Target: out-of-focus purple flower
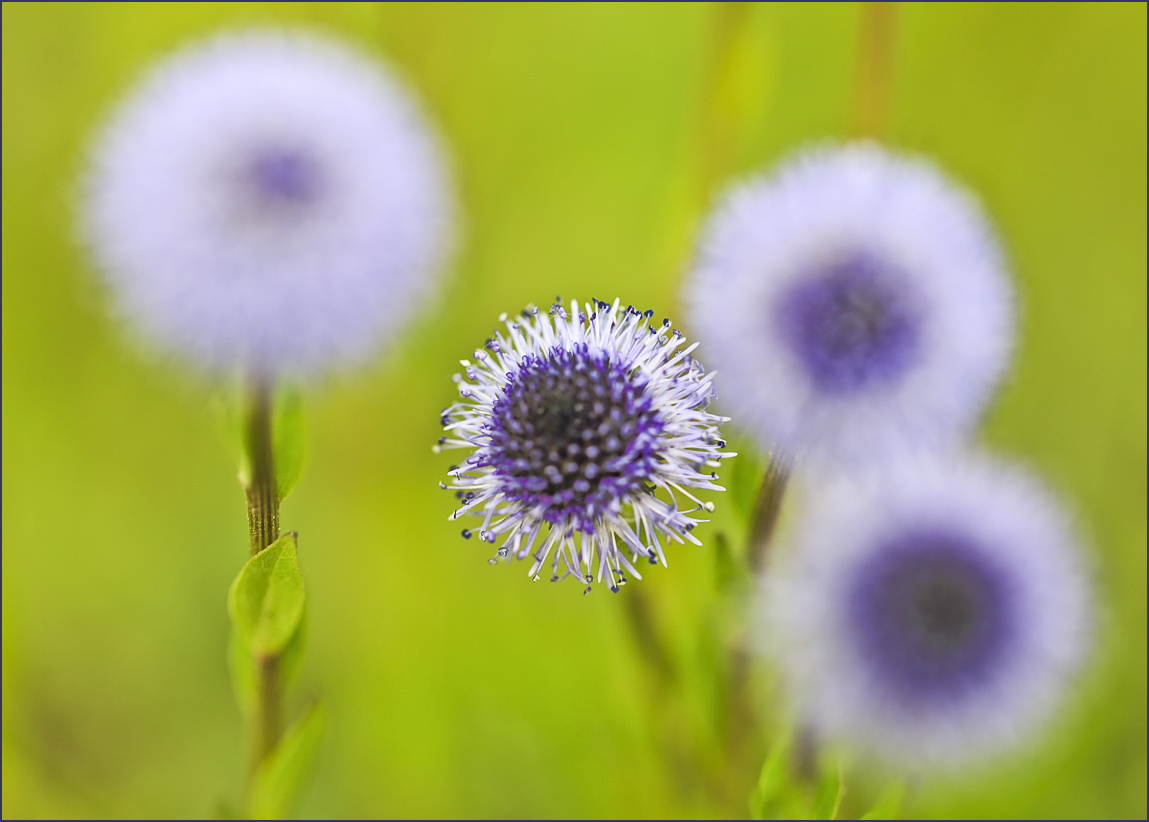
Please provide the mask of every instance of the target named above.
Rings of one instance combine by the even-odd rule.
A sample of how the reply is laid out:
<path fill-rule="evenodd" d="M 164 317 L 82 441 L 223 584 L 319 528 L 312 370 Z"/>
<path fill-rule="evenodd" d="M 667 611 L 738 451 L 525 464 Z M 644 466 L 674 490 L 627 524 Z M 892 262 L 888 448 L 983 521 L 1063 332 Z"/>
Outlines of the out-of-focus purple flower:
<path fill-rule="evenodd" d="M 905 445 L 936 445 L 966 431 L 982 410 L 1008 362 L 1013 338 L 1013 297 L 997 241 L 974 200 L 924 161 L 897 157 L 871 144 L 858 145 L 808 151 L 781 165 L 772 175 L 741 185 L 726 196 L 707 225 L 687 288 L 691 323 L 708 348 L 724 401 L 739 423 L 755 435 L 764 450 L 839 464 L 861 464 Z"/>
<path fill-rule="evenodd" d="M 844 740 L 906 766 L 955 763 L 1013 744 L 1050 711 L 1086 648 L 1090 615 L 1088 588 L 1071 528 L 1057 504 L 1039 484 L 1016 469 L 971 456 L 906 457 L 884 471 L 818 482 L 795 529 L 795 536 L 763 590 L 764 639 L 778 660 L 801 719 L 824 738 Z"/>
<path fill-rule="evenodd" d="M 720 490 L 714 470 L 727 454 L 716 426 L 725 419 L 706 412 L 713 395 L 710 375 L 690 356 L 696 345 L 683 348 L 683 336 L 664 319 L 660 328 L 648 322 L 652 313 L 621 307 L 615 303 L 553 305 L 548 314 L 531 307 L 515 318 L 502 317 L 507 333 L 498 332 L 456 378 L 462 401 L 444 411 L 441 447 L 473 448 L 475 452 L 449 474 L 462 505 L 450 518 L 471 514 L 484 518 L 477 530 L 480 539 L 500 545 L 496 557 L 532 558 L 529 573 L 535 580 L 546 560 L 551 558 L 552 581 L 572 575 L 588 584 L 605 578 L 613 591 L 626 582 L 626 573 L 642 578 L 635 565 L 640 557 L 666 565 L 663 543 L 693 541 L 694 511 L 714 511 L 713 503 L 700 501 L 690 489 Z"/>
<path fill-rule="evenodd" d="M 83 206 L 84 232 L 121 313 L 151 340 L 211 372 L 228 373 L 238 369 L 266 377 L 284 374 L 303 376 L 361 362 L 403 325 L 429 290 L 449 244 L 450 196 L 438 143 L 411 97 L 379 64 L 334 41 L 300 33 L 254 31 L 216 37 L 165 60 L 120 104 L 94 146 Z"/>

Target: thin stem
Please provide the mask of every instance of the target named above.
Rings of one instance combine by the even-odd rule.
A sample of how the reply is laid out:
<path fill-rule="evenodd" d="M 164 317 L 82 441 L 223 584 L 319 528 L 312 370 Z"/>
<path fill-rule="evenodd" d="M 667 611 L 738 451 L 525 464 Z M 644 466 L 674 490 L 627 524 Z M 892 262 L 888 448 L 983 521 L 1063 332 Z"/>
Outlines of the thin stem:
<path fill-rule="evenodd" d="M 626 590 L 622 595 L 625 600 L 627 617 L 641 654 L 660 684 L 669 688 L 675 684 L 676 673 L 672 659 L 657 630 L 648 599 L 643 590 Z"/>
<path fill-rule="evenodd" d="M 699 757 L 696 732 L 678 703 L 679 672 L 659 631 L 645 589 L 630 586 L 621 595 L 625 600 L 627 619 L 638 648 L 653 681 L 646 707 L 656 734 L 656 747 L 663 755 L 672 783 L 683 801 L 693 802 L 704 793 L 725 803 L 727 799 L 721 781 Z"/>
<path fill-rule="evenodd" d="M 712 43 L 712 60 L 708 67 L 703 115 L 699 137 L 700 163 L 696 201 L 704 203 L 710 196 L 712 187 L 728 172 L 735 140 L 736 125 L 730 113 L 722 104 L 725 88 L 733 81 L 735 52 L 734 47 L 748 19 L 753 4 L 741 2 L 717 2 L 712 4 L 713 14 Z"/>
<path fill-rule="evenodd" d="M 792 762 L 792 768 L 796 778 L 809 784 L 815 784 L 820 776 L 820 772 L 818 760 L 818 748 L 814 733 L 808 725 L 800 725 L 797 730 L 793 741 Z"/>
<path fill-rule="evenodd" d="M 281 693 L 280 658 L 278 654 L 271 654 L 257 660 L 258 680 L 258 702 L 256 716 L 256 768 L 276 747 L 280 737 Z"/>
<path fill-rule="evenodd" d="M 775 530 L 782 503 L 788 483 L 790 471 L 790 460 L 778 454 L 771 456 L 762 482 L 759 489 L 748 537 L 748 565 L 752 575 L 756 575 L 764 569 Z"/>
<path fill-rule="evenodd" d="M 250 463 L 250 479 L 246 489 L 251 555 L 255 556 L 279 538 L 279 497 L 276 483 L 271 411 L 271 389 L 265 382 L 259 381 L 252 386 L 246 429 L 247 452 Z M 254 720 L 255 747 L 253 769 L 257 769 L 278 744 L 280 734 L 281 692 L 280 659 L 276 653 L 256 658 L 258 696 Z"/>
<path fill-rule="evenodd" d="M 246 489 L 251 555 L 256 555 L 279 537 L 279 499 L 276 485 L 271 416 L 271 391 L 265 382 L 257 382 L 251 390 L 249 413 L 245 432 L 250 469 L 250 480 Z"/>
<path fill-rule="evenodd" d="M 896 4 L 892 2 L 864 2 L 861 9 L 859 60 L 856 77 L 852 131 L 857 138 L 876 138 L 881 136 L 885 129 L 891 86 Z"/>
<path fill-rule="evenodd" d="M 748 534 L 747 563 L 752 577 L 756 578 L 765 566 L 777 524 L 790 473 L 790 460 L 776 453 L 771 457 L 761 484 Z M 757 719 L 750 684 L 750 653 L 745 637 L 734 645 L 729 656 L 726 726 L 726 750 L 728 761 L 734 765 L 741 759 Z"/>

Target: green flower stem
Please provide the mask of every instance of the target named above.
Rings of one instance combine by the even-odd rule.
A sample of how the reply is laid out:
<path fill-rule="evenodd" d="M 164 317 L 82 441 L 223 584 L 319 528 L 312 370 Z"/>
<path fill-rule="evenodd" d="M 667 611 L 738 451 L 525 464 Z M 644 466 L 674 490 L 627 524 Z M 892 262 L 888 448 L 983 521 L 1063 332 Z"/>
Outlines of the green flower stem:
<path fill-rule="evenodd" d="M 712 36 L 712 58 L 707 66 L 706 87 L 699 139 L 700 148 L 699 169 L 695 198 L 698 203 L 707 203 L 712 195 L 712 189 L 730 170 L 738 123 L 728 105 L 727 92 L 737 70 L 735 62 L 735 45 L 748 20 L 753 4 L 741 2 L 717 2 L 711 4 Z"/>
<path fill-rule="evenodd" d="M 889 104 L 895 27 L 896 2 L 866 2 L 861 4 L 860 41 L 854 96 L 854 105 L 852 129 L 854 136 L 861 138 L 879 138 L 884 131 Z"/>
<path fill-rule="evenodd" d="M 759 490 L 748 536 L 748 566 L 751 574 L 755 576 L 763 570 L 767 559 L 790 475 L 790 461 L 776 454 L 771 457 Z"/>
<path fill-rule="evenodd" d="M 280 654 L 269 654 L 258 659 L 258 703 L 256 709 L 256 747 L 255 764 L 256 768 L 278 745 L 281 732 L 280 720 L 281 712 L 281 695 Z"/>
<path fill-rule="evenodd" d="M 255 556 L 279 538 L 279 499 L 276 479 L 271 412 L 271 388 L 260 380 L 251 388 L 245 434 L 250 475 L 246 489 L 251 555 Z M 255 748 L 253 760 L 253 772 L 277 746 L 281 732 L 281 682 L 279 654 L 273 653 L 256 658 L 258 700 L 255 707 L 254 730 Z"/>
<path fill-rule="evenodd" d="M 253 557 L 276 540 L 279 535 L 279 500 L 276 480 L 271 415 L 271 389 L 265 382 L 257 382 L 251 390 L 245 434 L 250 475 L 246 489 L 250 542 L 250 552 Z"/>
<path fill-rule="evenodd" d="M 704 794 L 725 807 L 727 798 L 709 764 L 699 757 L 697 731 L 692 725 L 678 700 L 679 671 L 657 625 L 646 591 L 635 585 L 629 585 L 619 595 L 624 604 L 628 624 L 651 681 L 649 697 L 645 702 L 657 749 L 662 753 L 665 766 L 680 799 L 693 804 Z"/>
<path fill-rule="evenodd" d="M 732 769 L 741 767 L 757 723 L 750 680 L 750 653 L 744 633 L 743 638 L 734 643 L 728 660 L 727 703 L 725 738 L 726 758 Z M 790 474 L 791 462 L 776 453 L 770 459 L 759 490 L 747 538 L 747 566 L 752 578 L 756 579 L 765 566 L 776 528 Z"/>
<path fill-rule="evenodd" d="M 657 629 L 650 605 L 644 591 L 635 586 L 628 586 L 629 590 L 622 592 L 621 597 L 624 601 L 628 622 L 641 655 L 661 686 L 672 691 L 677 679 L 677 675 L 672 658 Z"/>

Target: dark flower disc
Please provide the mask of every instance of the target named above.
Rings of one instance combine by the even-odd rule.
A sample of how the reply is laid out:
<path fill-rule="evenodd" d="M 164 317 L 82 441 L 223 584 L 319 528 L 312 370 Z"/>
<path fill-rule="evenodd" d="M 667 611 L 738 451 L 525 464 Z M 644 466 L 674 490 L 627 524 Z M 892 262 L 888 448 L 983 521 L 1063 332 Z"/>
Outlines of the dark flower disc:
<path fill-rule="evenodd" d="M 920 323 L 912 302 L 899 286 L 905 278 L 899 277 L 871 255 L 856 253 L 837 261 L 817 276 L 804 278 L 783 295 L 778 304 L 777 321 L 783 338 L 801 363 L 811 382 L 821 391 L 832 394 L 845 394 L 876 386 L 892 384 L 912 365 L 918 350 Z"/>
<path fill-rule="evenodd" d="M 315 197 L 318 187 L 318 169 L 314 160 L 303 151 L 281 148 L 267 148 L 255 155 L 251 162 L 250 172 L 257 196 L 266 204 L 301 205 L 308 203 Z"/>
<path fill-rule="evenodd" d="M 542 517 L 553 524 L 569 517 L 581 531 L 594 531 L 596 518 L 643 491 L 656 467 L 664 422 L 652 406 L 644 377 L 602 352 L 590 353 L 585 345 L 570 349 L 555 348 L 542 354 L 525 357 L 519 370 L 511 375 L 501 397 L 494 404 L 489 428 L 490 444 L 488 463 L 502 480 L 505 497 L 542 510 Z"/>
<path fill-rule="evenodd" d="M 856 572 L 848 600 L 848 615 L 862 655 L 875 676 L 906 700 L 919 701 L 960 696 L 964 691 L 982 687 L 997 674 L 1015 632 L 1014 602 L 1009 578 L 986 553 L 960 533 L 919 531 L 907 533 L 877 552 Z"/>

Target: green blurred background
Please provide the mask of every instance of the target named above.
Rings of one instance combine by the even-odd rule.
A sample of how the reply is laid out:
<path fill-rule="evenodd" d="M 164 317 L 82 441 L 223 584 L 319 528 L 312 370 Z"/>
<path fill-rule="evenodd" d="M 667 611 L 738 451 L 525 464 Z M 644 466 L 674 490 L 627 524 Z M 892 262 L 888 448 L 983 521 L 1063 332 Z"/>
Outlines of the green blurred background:
<path fill-rule="evenodd" d="M 692 816 L 718 812 L 668 773 L 649 724 L 649 682 L 633 644 L 619 595 L 528 582 L 525 566 L 489 567 L 484 546 L 461 541 L 437 482 L 451 459 L 430 454 L 457 361 L 485 339 L 500 312 L 562 296 L 615 297 L 673 315 L 694 231 L 718 182 L 769 164 L 805 141 L 847 136 L 858 55 L 859 9 L 855 4 L 753 6 L 731 34 L 726 11 L 706 5 L 3 4 L 3 816 L 202 816 L 241 793 L 245 738 L 225 669 L 227 587 L 246 557 L 246 523 L 234 458 L 210 412 L 210 388 L 145 355 L 109 317 L 101 291 L 74 238 L 75 192 L 91 132 L 145 65 L 187 40 L 236 24 L 295 23 L 334 32 L 389 60 L 422 95 L 454 158 L 464 237 L 439 301 L 377 367 L 312 392 L 308 473 L 283 510 L 284 527 L 298 530 L 309 595 L 309 645 L 291 705 L 320 693 L 328 705 L 329 729 L 299 813 L 326 816 Z M 1005 238 L 1024 308 L 1016 366 L 988 418 L 983 437 L 997 450 L 1032 463 L 1072 504 L 1094 559 L 1101 614 L 1093 662 L 1051 727 L 1026 751 L 975 777 L 922 781 L 905 813 L 930 816 L 1146 816 L 1146 7 L 1142 4 L 899 6 L 887 135 L 892 146 L 927 154 L 980 194 Z M 714 618 L 714 528 L 737 528 L 744 513 L 721 497 L 716 523 L 700 531 L 705 548 L 679 548 L 641 584 L 686 673 L 677 711 L 706 721 L 707 662 L 717 653 L 698 626 Z"/>

